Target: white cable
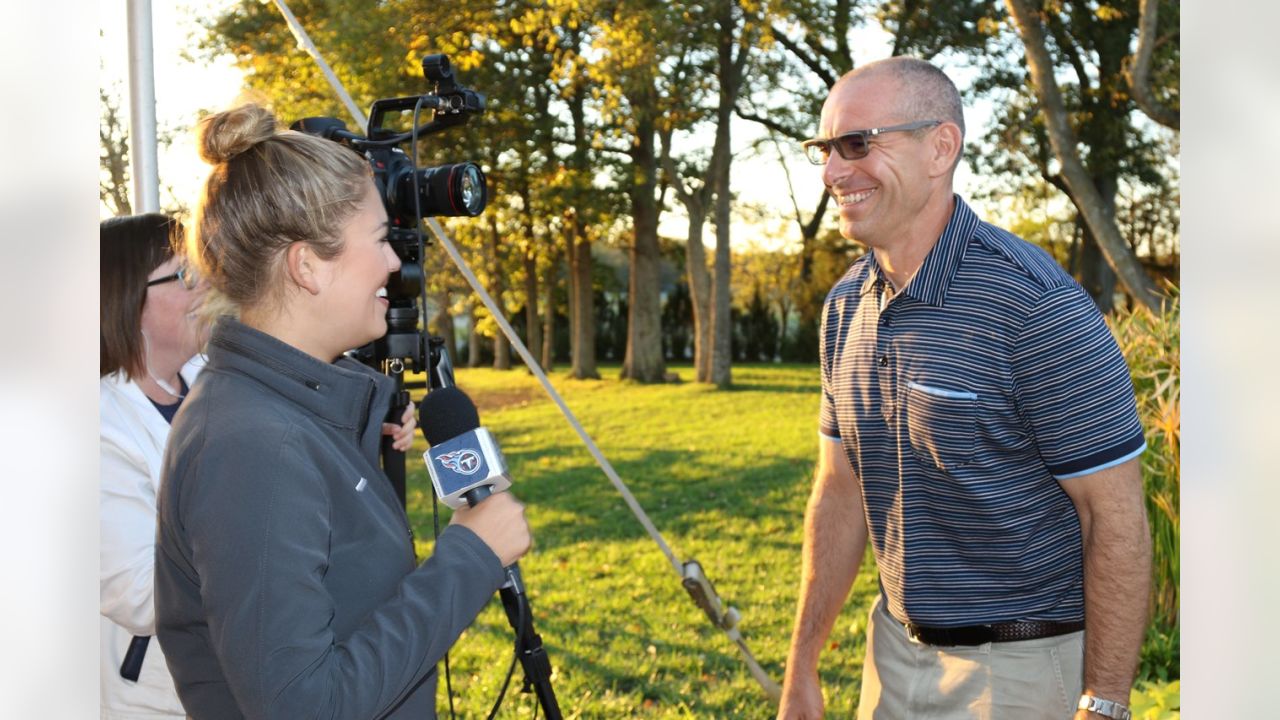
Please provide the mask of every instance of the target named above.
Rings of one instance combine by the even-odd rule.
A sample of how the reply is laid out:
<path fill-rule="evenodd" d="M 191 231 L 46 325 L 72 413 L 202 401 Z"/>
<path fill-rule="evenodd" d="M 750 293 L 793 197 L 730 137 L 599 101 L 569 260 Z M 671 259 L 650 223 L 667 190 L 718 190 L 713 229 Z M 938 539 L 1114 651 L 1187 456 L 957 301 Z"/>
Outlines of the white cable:
<path fill-rule="evenodd" d="M 434 217 L 429 217 L 425 221 L 482 301 L 520 356 L 554 401 L 602 469 L 654 541 L 667 557 L 676 573 L 683 576 L 683 568 L 653 523 L 625 484 L 551 384 L 540 366 L 508 323 L 502 311 L 473 273 L 442 227 Z"/>
<path fill-rule="evenodd" d="M 309 54 L 321 69 L 330 85 L 338 95 L 357 124 L 362 131 L 367 127 L 367 120 L 363 113 L 350 96 L 331 68 L 320 54 L 304 29 L 283 0 L 274 0 L 285 19 L 300 48 Z"/>
<path fill-rule="evenodd" d="M 566 418 L 609 479 L 653 540 L 667 557 L 677 575 L 684 579 L 684 569 L 642 507 L 554 388 L 537 362 L 514 331 L 495 302 L 473 273 L 442 227 L 434 217 L 427 217 L 426 223 L 482 301 L 518 353 Z M 734 626 L 722 629 L 740 650 L 751 674 L 769 696 L 776 701 L 781 697 L 781 688 L 758 663 L 748 648 L 738 629 Z"/>

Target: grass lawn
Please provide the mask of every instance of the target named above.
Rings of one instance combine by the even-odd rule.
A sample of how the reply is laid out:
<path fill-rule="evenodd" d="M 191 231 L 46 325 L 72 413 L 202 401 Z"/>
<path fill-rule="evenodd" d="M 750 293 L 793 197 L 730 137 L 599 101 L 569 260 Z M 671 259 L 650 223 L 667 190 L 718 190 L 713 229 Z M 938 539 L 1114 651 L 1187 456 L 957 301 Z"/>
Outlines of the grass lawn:
<path fill-rule="evenodd" d="M 776 710 L 747 671 L 735 646 L 693 605 L 667 560 L 646 533 L 545 392 L 525 370 L 459 369 L 458 384 L 478 403 L 482 422 L 498 437 L 534 531 L 535 547 L 521 562 L 538 630 L 554 669 L 553 687 L 565 718 L 771 718 Z M 724 393 L 691 383 L 692 368 L 675 366 L 684 383 L 649 386 L 617 381 L 617 367 L 601 367 L 603 381 L 576 381 L 554 372 L 552 382 L 648 513 L 680 561 L 697 558 L 725 601 L 742 611 L 741 631 L 765 671 L 781 682 L 796 598 L 803 514 L 817 453 L 818 369 L 814 366 L 735 366 L 735 389 Z M 450 655 L 458 717 L 483 718 L 488 714 L 511 658 L 512 632 L 496 596 Z M 873 566 L 867 561 L 821 663 L 831 716 L 851 716 L 856 705 L 866 612 L 876 591 Z M 420 435 L 409 458 L 409 514 L 419 538 L 419 555 L 429 554 L 432 535 L 432 494 L 420 457 L 426 446 Z M 518 691 L 523 674 L 518 666 L 499 718 L 533 717 L 536 699 Z M 444 718 L 448 714 L 443 681 L 438 704 Z"/>

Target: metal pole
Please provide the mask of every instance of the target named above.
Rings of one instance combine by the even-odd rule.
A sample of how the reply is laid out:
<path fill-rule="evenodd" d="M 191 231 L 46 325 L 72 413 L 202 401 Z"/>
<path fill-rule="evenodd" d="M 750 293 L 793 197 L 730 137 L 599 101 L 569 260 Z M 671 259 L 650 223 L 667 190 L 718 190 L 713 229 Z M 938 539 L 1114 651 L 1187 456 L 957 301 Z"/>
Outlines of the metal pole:
<path fill-rule="evenodd" d="M 150 0 L 127 0 L 129 52 L 130 104 L 130 136 L 129 143 L 134 211 L 141 213 L 159 211 L 157 141 L 155 101 L 154 62 L 151 4 Z"/>

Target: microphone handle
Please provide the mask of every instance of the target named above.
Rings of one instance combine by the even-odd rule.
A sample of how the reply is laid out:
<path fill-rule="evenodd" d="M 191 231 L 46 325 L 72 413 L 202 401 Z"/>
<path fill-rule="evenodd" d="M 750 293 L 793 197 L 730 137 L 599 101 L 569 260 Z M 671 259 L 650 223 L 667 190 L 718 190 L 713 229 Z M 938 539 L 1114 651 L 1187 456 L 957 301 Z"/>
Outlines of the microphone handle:
<path fill-rule="evenodd" d="M 471 489 L 464 493 L 463 497 L 470 507 L 474 507 L 492 494 L 492 485 L 482 485 Z"/>
<path fill-rule="evenodd" d="M 517 595 L 524 595 L 524 590 L 522 577 L 517 562 L 505 568 L 507 580 L 499 589 L 512 591 Z M 474 507 L 492 494 L 492 485 L 482 485 L 467 491 L 463 496 L 469 507 Z"/>

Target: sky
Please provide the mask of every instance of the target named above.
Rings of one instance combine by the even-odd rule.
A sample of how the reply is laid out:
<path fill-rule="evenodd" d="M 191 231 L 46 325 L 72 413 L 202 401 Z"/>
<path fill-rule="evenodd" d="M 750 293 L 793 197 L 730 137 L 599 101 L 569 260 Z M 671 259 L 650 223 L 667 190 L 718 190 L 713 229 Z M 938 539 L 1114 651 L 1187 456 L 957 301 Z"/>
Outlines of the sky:
<path fill-rule="evenodd" d="M 162 0 L 152 3 L 152 14 L 157 122 L 160 132 L 175 131 L 173 144 L 161 148 L 158 162 L 161 185 L 161 205 L 169 204 L 163 186 L 172 185 L 175 193 L 190 206 L 209 167 L 197 157 L 190 129 L 200 109 L 215 109 L 231 105 L 242 89 L 241 74 L 227 57 L 209 61 L 183 57 L 186 52 L 195 53 L 199 17 L 211 15 L 231 3 L 227 0 Z M 129 89 L 128 73 L 129 57 L 126 4 L 124 0 L 97 0 L 100 26 L 102 33 L 100 52 L 100 84 L 116 95 L 123 116 L 127 122 Z M 103 217 L 111 213 L 103 207 Z"/>
<path fill-rule="evenodd" d="M 173 131 L 174 139 L 170 146 L 161 148 L 158 160 L 162 206 L 171 205 L 171 197 L 191 207 L 208 168 L 198 158 L 190 129 L 202 109 L 220 109 L 232 105 L 242 90 L 241 74 L 228 56 L 210 60 L 187 57 L 196 54 L 197 39 L 202 31 L 197 21 L 235 3 L 231 0 L 164 0 L 152 3 L 157 122 L 161 133 Z M 754 153 L 748 149 L 764 131 L 759 125 L 736 118 L 732 131 L 734 159 L 731 181 L 733 190 L 742 204 L 764 206 L 770 219 L 735 217 L 731 234 L 735 248 L 798 249 L 800 237 L 776 150 L 766 144 L 764 152 Z M 101 58 L 101 85 L 114 91 L 126 119 L 128 110 L 128 42 L 125 0 L 97 0 L 102 33 Z M 821 168 L 805 161 L 798 148 L 784 142 L 785 161 L 802 211 L 808 218 L 822 189 Z M 853 44 L 858 65 L 889 55 L 891 37 L 877 28 L 857 30 Z M 665 236 L 681 238 L 687 234 L 687 219 L 679 203 L 670 197 L 668 210 L 662 214 L 659 230 Z M 956 186 L 964 196 L 972 180 L 968 165 L 962 162 L 957 172 Z M 709 129 L 702 133 L 709 148 L 713 138 Z M 969 117 L 969 128 L 979 129 L 983 124 Z M 704 236 L 706 242 L 715 243 L 709 225 Z M 111 214 L 105 206 L 100 210 L 104 218 Z"/>

